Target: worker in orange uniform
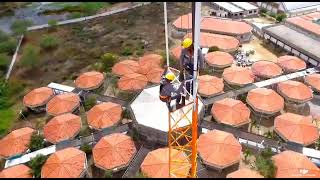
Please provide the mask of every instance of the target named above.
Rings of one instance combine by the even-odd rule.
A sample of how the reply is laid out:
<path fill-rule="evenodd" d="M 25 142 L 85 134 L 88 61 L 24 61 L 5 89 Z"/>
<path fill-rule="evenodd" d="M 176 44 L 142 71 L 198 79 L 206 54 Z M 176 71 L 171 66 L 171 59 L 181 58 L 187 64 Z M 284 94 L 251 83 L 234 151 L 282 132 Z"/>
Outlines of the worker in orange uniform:
<path fill-rule="evenodd" d="M 192 40 L 189 38 L 187 38 L 183 40 L 182 45 L 183 48 L 181 52 L 180 59 L 180 74 L 179 79 L 180 81 L 184 80 L 188 80 L 186 81 L 193 79 L 194 75 L 194 57 L 193 59 L 194 53 L 194 46 Z M 198 48 L 198 66 L 197 70 L 199 69 L 203 69 L 204 67 L 204 59 L 200 48 Z M 187 82 L 186 84 L 186 88 L 189 93 L 192 94 L 192 82 Z"/>
<path fill-rule="evenodd" d="M 175 109 L 179 109 L 181 107 L 185 105 L 180 103 L 183 92 L 184 82 L 182 82 L 178 88 L 175 88 L 174 84 L 172 83 L 175 78 L 175 75 L 171 72 L 164 71 L 164 76 L 162 79 L 160 83 L 160 100 L 164 102 L 166 102 L 166 104 L 170 112 L 174 111 L 173 110 L 173 106 L 172 108 L 171 103 L 172 100 L 176 100 L 176 104 Z"/>

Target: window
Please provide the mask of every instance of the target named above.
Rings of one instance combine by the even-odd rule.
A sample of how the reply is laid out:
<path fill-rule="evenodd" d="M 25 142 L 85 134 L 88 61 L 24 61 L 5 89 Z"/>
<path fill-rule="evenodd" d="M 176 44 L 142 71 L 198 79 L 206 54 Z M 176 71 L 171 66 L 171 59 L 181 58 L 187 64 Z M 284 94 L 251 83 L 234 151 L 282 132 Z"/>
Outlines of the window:
<path fill-rule="evenodd" d="M 238 14 L 234 14 L 234 16 L 238 16 Z"/>
<path fill-rule="evenodd" d="M 244 13 L 240 13 L 240 16 L 244 15 L 242 14 Z"/>
<path fill-rule="evenodd" d="M 258 10 L 254 10 L 254 13 L 258 12 L 256 11 Z"/>
<path fill-rule="evenodd" d="M 253 11 L 249 11 L 249 14 L 253 13 L 251 12 Z"/>

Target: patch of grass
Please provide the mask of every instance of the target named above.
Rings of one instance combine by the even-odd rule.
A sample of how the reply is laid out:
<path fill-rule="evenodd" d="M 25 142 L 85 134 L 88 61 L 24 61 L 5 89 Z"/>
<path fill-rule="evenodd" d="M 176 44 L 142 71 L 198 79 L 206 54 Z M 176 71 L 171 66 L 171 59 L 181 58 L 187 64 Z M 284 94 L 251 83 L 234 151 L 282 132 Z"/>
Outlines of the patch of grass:
<path fill-rule="evenodd" d="M 27 27 L 31 26 L 34 23 L 30 20 L 17 20 L 13 22 L 10 28 L 11 28 L 12 31 L 14 35 L 20 35 L 26 33 L 27 29 Z"/>
<path fill-rule="evenodd" d="M 8 133 L 8 129 L 10 128 L 16 117 L 15 111 L 11 108 L 6 109 L 0 110 L 0 136 L 2 136 Z"/>
<path fill-rule="evenodd" d="M 133 50 L 129 47 L 124 47 L 121 52 L 121 55 L 125 56 L 129 56 L 133 54 Z"/>
<path fill-rule="evenodd" d="M 55 36 L 45 35 L 44 35 L 41 40 L 40 45 L 41 48 L 48 50 L 48 49 L 52 49 L 57 47 L 59 43 L 59 41 Z"/>
<path fill-rule="evenodd" d="M 272 159 L 271 160 L 272 154 L 272 152 L 270 148 L 263 150 L 256 158 L 255 165 L 255 169 L 262 175 L 266 178 L 274 178 L 277 169 Z"/>
<path fill-rule="evenodd" d="M 92 146 L 87 143 L 83 144 L 80 148 L 80 150 L 81 150 L 87 154 L 90 154 L 92 151 Z"/>
<path fill-rule="evenodd" d="M 0 71 L 6 72 L 10 63 L 10 59 L 8 55 L 4 54 L 0 54 Z"/>
<path fill-rule="evenodd" d="M 75 12 L 71 13 L 68 17 L 71 19 L 74 19 L 79 18 L 84 16 L 84 14 L 80 12 Z"/>
<path fill-rule="evenodd" d="M 27 68 L 34 68 L 38 66 L 39 66 L 40 58 L 40 53 L 39 48 L 32 45 L 26 45 L 23 51 L 20 61 L 21 65 L 26 67 Z"/>
<path fill-rule="evenodd" d="M 0 41 L 0 53 L 5 53 L 9 55 L 13 55 L 16 49 L 17 43 L 17 41 L 13 38 L 8 38 L 8 39 L 4 41 Z"/>

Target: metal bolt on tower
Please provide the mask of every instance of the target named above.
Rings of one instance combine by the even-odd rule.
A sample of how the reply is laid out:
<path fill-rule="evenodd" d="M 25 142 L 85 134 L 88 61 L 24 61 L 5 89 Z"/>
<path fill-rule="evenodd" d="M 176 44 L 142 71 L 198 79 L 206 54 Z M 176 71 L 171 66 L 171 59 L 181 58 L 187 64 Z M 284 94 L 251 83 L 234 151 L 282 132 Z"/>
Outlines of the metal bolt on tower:
<path fill-rule="evenodd" d="M 190 177 L 195 178 L 197 175 L 196 171 L 197 169 L 197 150 L 198 128 L 198 106 L 197 87 L 198 65 L 197 66 L 198 58 L 198 53 L 199 41 L 200 29 L 201 7 L 201 2 L 193 2 L 192 7 L 193 11 L 192 16 L 193 14 L 192 30 L 193 28 L 194 60 L 194 75 L 192 80 L 193 88 L 193 93 L 191 98 L 187 101 L 185 106 L 175 111 L 169 113 L 169 127 L 168 136 L 169 158 L 169 177 Z M 165 13 L 164 11 L 165 19 L 165 25 L 167 25 L 166 3 L 164 3 Z M 186 158 L 180 158 L 182 154 Z M 167 37 L 167 27 L 166 30 L 166 39 Z M 167 43 L 165 47 L 168 47 Z"/>

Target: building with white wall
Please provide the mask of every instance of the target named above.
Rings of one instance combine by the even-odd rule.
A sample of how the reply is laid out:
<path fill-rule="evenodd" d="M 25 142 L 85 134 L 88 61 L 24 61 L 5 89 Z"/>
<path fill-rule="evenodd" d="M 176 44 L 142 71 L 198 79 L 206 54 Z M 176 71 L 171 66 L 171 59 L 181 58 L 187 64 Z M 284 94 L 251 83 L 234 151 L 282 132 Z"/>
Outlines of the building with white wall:
<path fill-rule="evenodd" d="M 257 15 L 258 13 L 258 7 L 246 2 L 212 2 L 210 3 L 212 8 L 211 15 L 225 18 L 242 18 Z"/>

